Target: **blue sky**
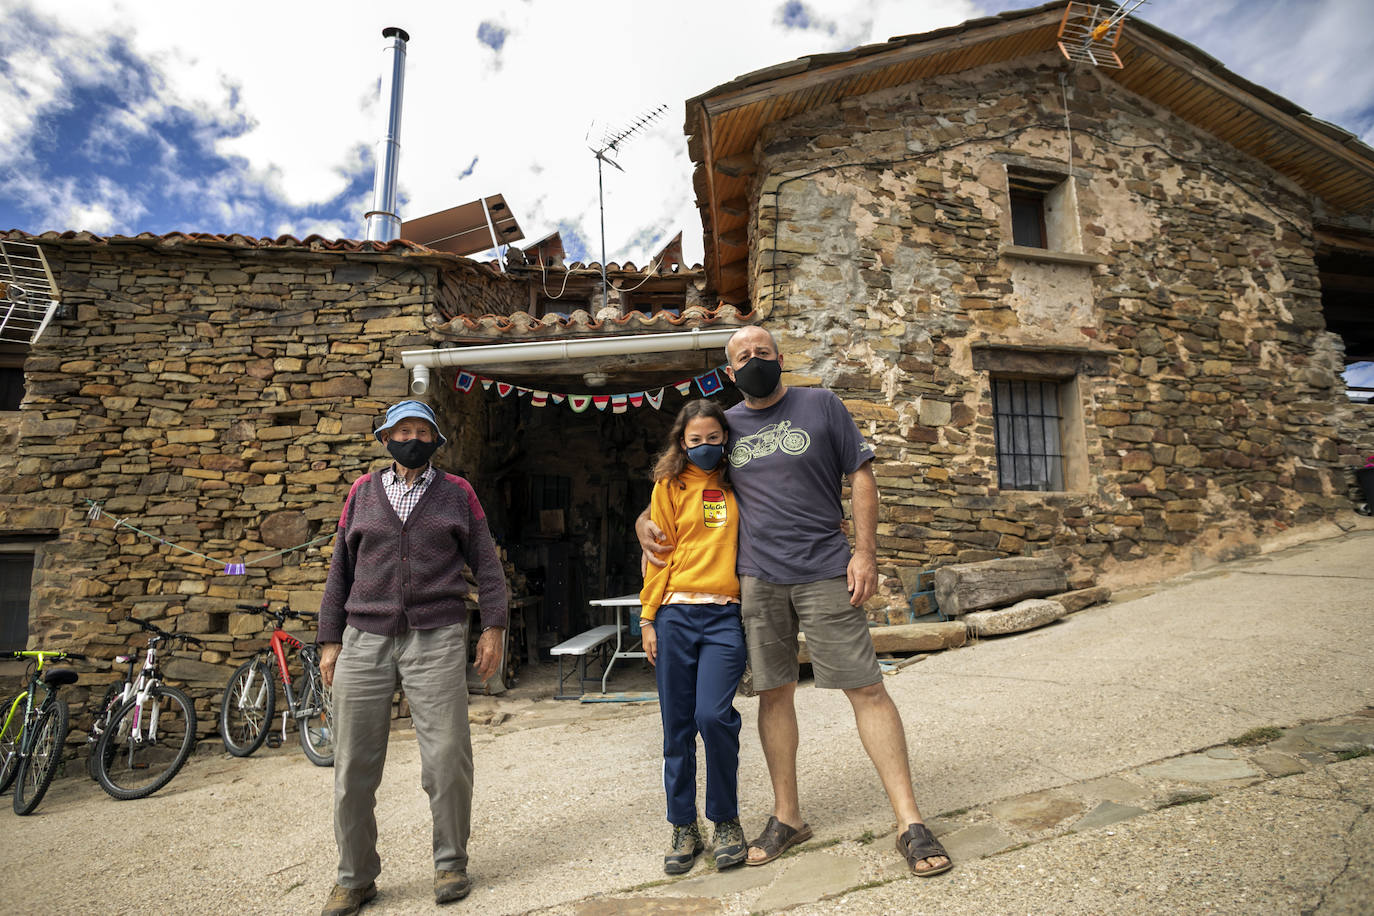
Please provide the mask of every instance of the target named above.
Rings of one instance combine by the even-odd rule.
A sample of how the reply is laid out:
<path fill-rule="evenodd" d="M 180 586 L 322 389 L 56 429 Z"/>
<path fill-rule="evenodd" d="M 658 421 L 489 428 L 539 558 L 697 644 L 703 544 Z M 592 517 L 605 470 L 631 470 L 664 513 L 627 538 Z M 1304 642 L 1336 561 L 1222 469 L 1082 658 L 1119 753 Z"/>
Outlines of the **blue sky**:
<path fill-rule="evenodd" d="M 0 227 L 33 231 L 84 229 L 103 234 L 192 231 L 360 237 L 372 187 L 372 151 L 379 132 L 376 92 L 382 65 L 382 27 L 398 24 L 410 33 L 400 169 L 402 217 L 419 216 L 495 192 L 507 196 L 530 241 L 558 228 L 575 257 L 599 257 L 595 163 L 587 143 L 659 103 L 669 112 L 623 149 L 624 173 L 606 170 L 607 258 L 640 263 L 681 228 L 688 260 L 700 260 L 701 241 L 681 123 L 684 100 L 745 72 L 790 59 L 950 25 L 981 15 L 1033 4 L 969 0 L 715 0 L 655 4 L 651 17 L 641 2 L 525 0 L 499 5 L 440 2 L 377 3 L 243 0 L 234 4 L 114 0 L 0 0 Z M 1363 0 L 1211 0 L 1152 0 L 1137 14 L 1192 42 L 1237 72 L 1365 138 L 1374 138 L 1374 3 Z"/>

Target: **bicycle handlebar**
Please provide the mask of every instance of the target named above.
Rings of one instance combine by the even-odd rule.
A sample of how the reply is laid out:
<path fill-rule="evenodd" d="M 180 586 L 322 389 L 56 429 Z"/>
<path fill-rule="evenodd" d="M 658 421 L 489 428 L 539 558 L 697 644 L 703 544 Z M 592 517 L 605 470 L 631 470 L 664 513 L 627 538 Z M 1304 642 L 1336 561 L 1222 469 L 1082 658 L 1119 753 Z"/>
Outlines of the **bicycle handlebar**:
<path fill-rule="evenodd" d="M 175 635 L 167 631 L 148 621 L 131 616 L 127 618 L 130 622 L 137 623 L 143 630 L 151 632 L 164 637 L 171 637 Z"/>
<path fill-rule="evenodd" d="M 60 659 L 87 660 L 87 656 L 83 653 L 66 650 L 17 650 L 3 654 L 14 659 L 31 658 L 45 659 L 49 658 Z"/>
<path fill-rule="evenodd" d="M 126 620 L 138 624 L 143 630 L 153 633 L 157 637 L 171 641 L 180 641 L 184 643 L 193 643 L 198 646 L 204 646 L 205 642 L 197 637 L 186 634 L 174 633 L 166 630 L 148 621 L 130 615 Z"/>
<path fill-rule="evenodd" d="M 296 612 L 284 607 L 276 610 L 271 610 L 267 601 L 260 605 L 248 604 L 240 604 L 236 605 L 239 609 L 254 613 L 262 613 L 277 618 L 280 622 L 289 619 L 310 620 L 318 618 L 319 614 L 311 612 Z"/>

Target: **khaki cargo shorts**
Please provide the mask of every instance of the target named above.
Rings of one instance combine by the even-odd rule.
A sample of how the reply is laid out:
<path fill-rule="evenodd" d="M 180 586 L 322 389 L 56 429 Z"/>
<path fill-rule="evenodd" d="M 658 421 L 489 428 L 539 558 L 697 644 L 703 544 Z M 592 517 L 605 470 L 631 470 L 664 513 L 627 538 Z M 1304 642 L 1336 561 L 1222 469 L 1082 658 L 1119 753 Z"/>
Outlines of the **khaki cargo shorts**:
<path fill-rule="evenodd" d="M 798 681 L 798 631 L 805 632 L 816 687 L 846 689 L 868 686 L 881 681 L 881 673 L 863 609 L 850 606 L 846 576 L 786 586 L 747 576 L 741 576 L 741 611 L 754 687 L 759 692 Z"/>

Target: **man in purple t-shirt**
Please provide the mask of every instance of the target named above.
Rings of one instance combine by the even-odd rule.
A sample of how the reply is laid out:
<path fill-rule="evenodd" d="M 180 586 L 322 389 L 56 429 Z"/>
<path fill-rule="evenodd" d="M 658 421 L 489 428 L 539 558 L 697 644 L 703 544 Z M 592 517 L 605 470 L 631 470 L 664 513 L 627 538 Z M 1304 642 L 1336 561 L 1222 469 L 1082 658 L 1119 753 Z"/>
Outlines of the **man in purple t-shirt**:
<path fill-rule="evenodd" d="M 924 825 L 912 789 L 905 737 L 899 712 L 885 689 L 862 605 L 877 589 L 876 538 L 878 491 L 871 465 L 874 456 L 840 399 L 826 389 L 790 388 L 780 383 L 782 359 L 771 333 L 754 325 L 740 330 L 729 340 L 727 374 L 745 396 L 744 402 L 728 410 L 730 476 L 740 508 L 739 574 L 742 594 L 742 615 L 754 685 L 760 700 L 758 727 L 774 793 L 773 813 L 760 836 L 750 844 L 747 865 L 764 865 L 813 834 L 801 816 L 796 771 L 799 732 L 794 699 L 798 675 L 798 630 L 805 631 L 816 687 L 844 690 L 852 705 L 861 739 L 889 796 L 897 822 L 897 845 L 912 872 L 924 877 L 947 871 L 952 865 L 944 849 Z M 645 514 L 635 528 L 650 561 L 660 566 L 672 547 Z M 843 528 L 842 480 L 850 485 L 855 544 L 852 552 Z"/>

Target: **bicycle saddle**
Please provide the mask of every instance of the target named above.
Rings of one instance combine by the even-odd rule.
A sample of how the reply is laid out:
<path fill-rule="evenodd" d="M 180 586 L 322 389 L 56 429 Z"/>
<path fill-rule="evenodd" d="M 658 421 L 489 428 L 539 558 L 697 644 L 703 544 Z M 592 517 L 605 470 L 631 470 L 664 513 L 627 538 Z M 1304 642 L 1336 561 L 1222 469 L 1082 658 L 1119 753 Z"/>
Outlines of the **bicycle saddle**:
<path fill-rule="evenodd" d="M 74 669 L 66 668 L 52 668 L 44 672 L 43 677 L 44 682 L 53 687 L 57 687 L 72 684 L 77 682 L 79 677 L 78 673 Z"/>

